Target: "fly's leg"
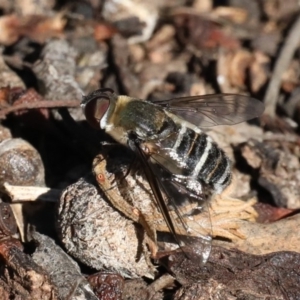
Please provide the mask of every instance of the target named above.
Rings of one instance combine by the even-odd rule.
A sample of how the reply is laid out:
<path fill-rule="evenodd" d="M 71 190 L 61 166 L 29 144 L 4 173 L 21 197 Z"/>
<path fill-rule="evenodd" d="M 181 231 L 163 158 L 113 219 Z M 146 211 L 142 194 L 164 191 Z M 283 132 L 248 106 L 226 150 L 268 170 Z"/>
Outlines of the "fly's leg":
<path fill-rule="evenodd" d="M 129 174 L 136 172 L 139 168 L 139 164 L 137 159 L 136 156 L 131 157 L 133 158 L 130 157 L 130 161 L 128 162 L 128 166 L 126 166 L 126 170 L 125 172 L 121 172 L 123 173 L 122 177 L 119 178 L 120 181 L 124 180 Z M 109 154 L 108 153 L 113 149 L 120 149 L 120 147 L 122 147 L 119 143 L 113 142 L 102 141 L 101 143 L 103 155 L 107 158 L 109 157 Z M 130 155 L 129 151 L 128 153 L 128 157 Z M 128 149 L 124 149 L 125 151 Z"/>
<path fill-rule="evenodd" d="M 187 201 L 187 205 L 184 205 L 189 208 L 189 213 L 187 214 L 183 214 L 184 216 L 187 215 L 191 215 L 199 213 L 203 210 L 203 206 L 205 202 L 208 198 L 208 193 L 204 191 L 204 189 L 202 183 L 198 180 L 192 177 L 185 176 L 181 175 L 177 175 L 173 174 L 170 178 L 171 182 L 173 182 L 177 189 L 180 193 L 187 196 L 189 200 Z"/>
<path fill-rule="evenodd" d="M 189 197 L 194 198 L 198 200 L 203 198 L 204 200 L 204 195 L 203 186 L 201 182 L 197 179 L 193 177 L 175 174 L 171 174 L 173 175 L 170 175 L 170 180 L 176 184 L 177 183 L 179 189 L 184 191 L 184 192 L 188 193 Z"/>

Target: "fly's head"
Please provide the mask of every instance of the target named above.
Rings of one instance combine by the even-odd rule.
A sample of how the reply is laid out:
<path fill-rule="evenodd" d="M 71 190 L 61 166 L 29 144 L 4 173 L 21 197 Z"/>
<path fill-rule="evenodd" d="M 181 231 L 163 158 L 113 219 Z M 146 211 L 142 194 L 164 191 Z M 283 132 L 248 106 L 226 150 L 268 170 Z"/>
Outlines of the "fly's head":
<path fill-rule="evenodd" d="M 117 100 L 117 96 L 112 89 L 108 88 L 103 88 L 95 91 L 87 95 L 88 96 L 83 96 L 83 99 L 81 103 L 81 106 L 85 115 L 86 119 L 90 125 L 96 129 L 104 129 L 111 110 L 114 107 Z"/>

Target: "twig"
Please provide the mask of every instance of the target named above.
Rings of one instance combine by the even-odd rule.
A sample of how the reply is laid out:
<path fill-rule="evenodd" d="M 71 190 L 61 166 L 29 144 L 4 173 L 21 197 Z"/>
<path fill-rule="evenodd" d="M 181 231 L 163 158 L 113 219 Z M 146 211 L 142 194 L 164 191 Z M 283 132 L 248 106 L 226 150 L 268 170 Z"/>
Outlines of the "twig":
<path fill-rule="evenodd" d="M 151 284 L 147 287 L 148 297 L 148 299 L 152 299 L 153 296 L 158 292 L 165 288 L 170 287 L 173 285 L 175 280 L 174 277 L 169 274 L 164 274 L 159 278 L 157 279 Z"/>
<path fill-rule="evenodd" d="M 48 100 L 44 100 L 40 101 L 20 104 L 6 108 L 1 109 L 0 112 L 0 119 L 5 119 L 6 115 L 13 112 L 20 110 L 32 109 L 45 108 L 69 107 L 78 107 L 80 104 L 80 100 L 58 100 L 54 101 Z"/>
<path fill-rule="evenodd" d="M 40 200 L 50 202 L 57 202 L 59 198 L 62 191 L 57 189 L 52 189 L 44 187 L 28 186 L 17 186 L 11 185 L 7 183 L 4 183 L 3 188 L 4 186 L 4 190 L 9 196 L 14 203 L 18 202 L 35 201 Z"/>
<path fill-rule="evenodd" d="M 288 68 L 289 64 L 293 57 L 294 53 L 299 46 L 300 40 L 300 14 L 296 21 L 291 28 L 287 37 L 284 45 L 281 50 L 275 65 L 274 69 L 273 74 L 270 81 L 264 98 L 265 107 L 265 114 L 272 118 L 276 116 L 275 115 L 276 105 L 281 84 L 281 80 L 283 72 Z"/>

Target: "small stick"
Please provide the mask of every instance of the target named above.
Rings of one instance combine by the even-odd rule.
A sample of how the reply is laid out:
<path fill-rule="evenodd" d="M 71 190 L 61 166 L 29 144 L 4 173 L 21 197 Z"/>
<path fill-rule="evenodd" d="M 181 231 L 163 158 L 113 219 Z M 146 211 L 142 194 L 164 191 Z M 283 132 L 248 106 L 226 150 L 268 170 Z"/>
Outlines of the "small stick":
<path fill-rule="evenodd" d="M 3 184 L 4 190 L 11 199 L 13 203 L 32 201 L 38 201 L 57 202 L 59 198 L 62 191 L 57 189 L 51 189 L 46 187 L 26 186 L 18 186 L 10 185 L 10 184 L 6 182 Z"/>
<path fill-rule="evenodd" d="M 5 119 L 6 115 L 19 110 L 33 109 L 44 108 L 68 107 L 77 107 L 79 106 L 81 101 L 79 100 L 57 100 L 53 101 L 49 100 L 44 100 L 40 101 L 20 104 L 6 108 L 1 109 L 0 112 L 0 119 Z"/>
<path fill-rule="evenodd" d="M 164 274 L 147 287 L 148 297 L 148 299 L 152 299 L 153 296 L 158 292 L 165 288 L 170 287 L 173 285 L 175 280 L 174 277 L 169 274 Z"/>
<path fill-rule="evenodd" d="M 275 65 L 272 76 L 270 81 L 264 98 L 265 108 L 265 114 L 274 119 L 275 115 L 276 105 L 281 84 L 282 75 L 284 71 L 288 68 L 289 64 L 293 57 L 294 53 L 299 46 L 300 40 L 300 14 L 297 19 L 291 28 L 284 44 L 281 50 Z"/>

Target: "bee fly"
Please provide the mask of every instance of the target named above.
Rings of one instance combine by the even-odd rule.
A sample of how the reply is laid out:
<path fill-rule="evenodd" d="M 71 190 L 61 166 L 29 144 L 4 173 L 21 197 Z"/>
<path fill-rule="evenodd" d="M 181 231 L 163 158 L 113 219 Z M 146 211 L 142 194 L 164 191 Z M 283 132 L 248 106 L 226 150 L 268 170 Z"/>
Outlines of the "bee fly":
<path fill-rule="evenodd" d="M 87 120 L 92 126 L 103 130 L 117 142 L 126 146 L 136 153 L 153 193 L 156 204 L 163 216 L 170 231 L 178 244 L 189 244 L 188 240 L 181 237 L 182 231 L 178 233 L 176 222 L 181 224 L 187 236 L 197 236 L 205 240 L 205 236 L 199 230 L 199 234 L 192 233 L 180 212 L 178 196 L 174 196 L 171 189 L 180 191 L 181 195 L 188 199 L 189 203 L 197 202 L 196 208 L 202 208 L 200 204 L 204 197 L 205 192 L 202 188 L 206 187 L 216 194 L 220 194 L 231 183 L 231 162 L 223 150 L 219 148 L 215 142 L 199 128 L 220 125 L 233 125 L 260 116 L 265 108 L 260 101 L 246 96 L 230 94 L 191 96 L 151 102 L 126 96 L 116 95 L 112 89 L 104 88 L 95 91 L 83 98 L 82 105 Z M 175 221 L 170 216 L 170 208 L 176 212 L 179 221 Z"/>

